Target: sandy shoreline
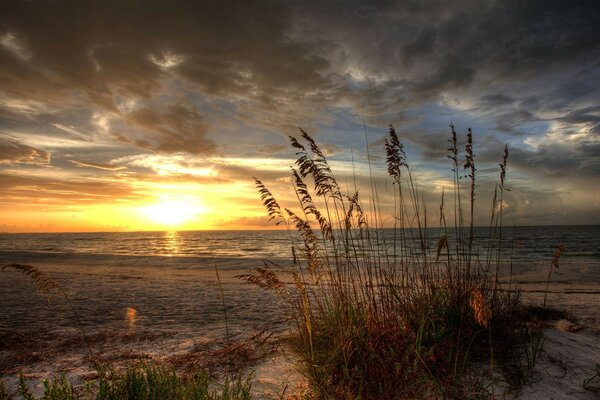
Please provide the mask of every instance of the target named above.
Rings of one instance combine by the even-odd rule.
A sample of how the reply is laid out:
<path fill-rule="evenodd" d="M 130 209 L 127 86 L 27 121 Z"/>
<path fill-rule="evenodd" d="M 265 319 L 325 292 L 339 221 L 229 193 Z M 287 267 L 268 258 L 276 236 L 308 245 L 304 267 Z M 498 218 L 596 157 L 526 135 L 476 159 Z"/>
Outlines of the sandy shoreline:
<path fill-rule="evenodd" d="M 82 259 L 75 255 L 62 258 L 55 256 L 44 261 L 27 259 L 31 255 L 2 252 L 0 256 L 1 265 L 11 262 L 34 264 L 59 281 L 74 299 L 99 359 L 119 365 L 141 360 L 163 362 L 179 357 L 207 357 L 218 349 L 227 347 L 223 309 L 214 269 L 218 267 L 226 305 L 230 334 L 233 341 L 241 341 L 264 330 L 281 334 L 286 330 L 285 316 L 276 298 L 260 289 L 240 281 L 236 276 L 262 264 L 262 260 L 214 258 L 172 261 L 166 256 L 159 266 L 145 263 L 143 258 L 114 257 L 113 262 L 96 262 L 91 258 Z M 16 273 L 4 271 L 0 283 L 3 299 L 0 310 L 4 316 L 0 321 L 0 376 L 13 386 L 18 372 L 22 370 L 29 381 L 40 389 L 42 379 L 62 373 L 77 382 L 93 373 L 71 311 L 61 298 L 49 300 L 36 292 L 28 279 Z M 550 285 L 547 301 L 548 306 L 564 309 L 577 318 L 577 322 L 589 328 L 576 333 L 548 330 L 548 359 L 540 364 L 543 371 L 541 380 L 524 389 L 520 399 L 552 398 L 542 394 L 563 393 L 583 399 L 590 398 L 578 382 L 592 375 L 595 367 L 593 360 L 600 363 L 600 283 L 596 269 L 579 265 L 561 266 Z M 285 351 L 272 352 L 274 344 L 269 342 L 266 358 L 251 364 L 256 393 L 276 395 L 302 385 L 302 380 Z M 538 268 L 516 268 L 512 283 L 521 289 L 524 303 L 541 304 L 544 294 L 546 268 L 541 264 Z M 556 360 L 563 360 L 574 372 L 558 379 L 554 371 Z"/>

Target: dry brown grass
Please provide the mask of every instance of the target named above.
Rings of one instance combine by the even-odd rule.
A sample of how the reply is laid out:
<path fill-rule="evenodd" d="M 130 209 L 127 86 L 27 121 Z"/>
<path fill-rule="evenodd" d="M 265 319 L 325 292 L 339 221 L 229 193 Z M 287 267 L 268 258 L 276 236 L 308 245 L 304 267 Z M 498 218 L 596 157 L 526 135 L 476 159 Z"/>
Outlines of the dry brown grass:
<path fill-rule="evenodd" d="M 213 376 L 219 376 L 225 374 L 239 374 L 244 372 L 276 353 L 279 345 L 279 340 L 274 338 L 274 334 L 262 331 L 238 341 L 212 341 L 196 345 L 191 351 L 181 354 L 174 354 L 162 361 L 167 365 L 187 373 L 199 369 L 203 370 Z"/>

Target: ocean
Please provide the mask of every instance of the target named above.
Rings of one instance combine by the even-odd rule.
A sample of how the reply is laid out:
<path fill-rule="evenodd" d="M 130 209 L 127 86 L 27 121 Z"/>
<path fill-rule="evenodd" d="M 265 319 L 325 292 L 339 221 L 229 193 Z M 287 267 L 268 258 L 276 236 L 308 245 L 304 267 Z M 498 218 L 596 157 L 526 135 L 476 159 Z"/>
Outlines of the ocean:
<path fill-rule="evenodd" d="M 49 256 L 76 254 L 98 257 L 111 256 L 178 257 L 278 259 L 291 257 L 290 238 L 286 231 L 275 230 L 263 231 L 187 231 L 71 233 L 0 234 L 0 252 L 19 252 L 35 254 L 35 258 Z M 545 226 L 503 227 L 502 232 L 504 247 L 503 258 L 511 257 L 514 262 L 534 262 L 551 259 L 557 245 L 565 246 L 562 259 L 583 262 L 600 262 L 600 225 L 588 226 Z M 479 249 L 482 255 L 486 252 L 489 235 L 489 228 L 475 228 L 475 247 Z M 429 247 L 435 249 L 441 232 L 439 228 L 428 228 Z M 392 229 L 385 229 L 384 233 L 386 244 L 391 250 L 394 234 Z M 413 229 L 412 234 L 417 237 L 417 231 Z M 454 230 L 449 229 L 450 237 Z"/>

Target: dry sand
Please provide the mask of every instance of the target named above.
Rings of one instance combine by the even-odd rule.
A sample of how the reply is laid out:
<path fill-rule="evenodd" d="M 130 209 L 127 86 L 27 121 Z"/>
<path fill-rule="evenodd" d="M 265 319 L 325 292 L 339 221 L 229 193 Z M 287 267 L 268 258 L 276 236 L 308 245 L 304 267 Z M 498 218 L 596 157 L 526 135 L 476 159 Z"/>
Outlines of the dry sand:
<path fill-rule="evenodd" d="M 523 388 L 520 394 L 516 398 L 529 400 L 570 399 L 600 399 L 600 381 L 595 382 L 598 392 L 584 389 L 584 381 L 596 375 L 596 365 L 600 364 L 600 339 L 597 332 L 593 332 L 589 328 L 576 332 L 569 332 L 559 329 L 564 329 L 564 321 L 556 323 L 556 327 L 545 329 L 544 351 L 536 366 L 529 384 Z"/>

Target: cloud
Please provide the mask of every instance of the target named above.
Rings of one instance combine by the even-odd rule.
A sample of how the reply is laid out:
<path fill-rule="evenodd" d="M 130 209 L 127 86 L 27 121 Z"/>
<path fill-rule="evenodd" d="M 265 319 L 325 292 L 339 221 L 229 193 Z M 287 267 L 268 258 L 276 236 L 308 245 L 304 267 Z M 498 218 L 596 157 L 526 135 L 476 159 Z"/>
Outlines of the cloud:
<path fill-rule="evenodd" d="M 279 3 L 275 2 L 229 3 L 201 2 L 159 3 L 0 3 L 0 128 L 14 139 L 0 141 L 4 167 L 16 164 L 50 164 L 50 150 L 54 169 L 75 169 L 83 180 L 90 168 L 153 178 L 207 181 L 246 179 L 257 171 L 276 181 L 282 173 L 253 164 L 227 163 L 225 159 L 285 158 L 284 138 L 301 126 L 316 136 L 322 145 L 336 150 L 330 156 L 335 161 L 348 161 L 351 147 L 361 167 L 365 147 L 361 121 L 383 134 L 388 123 L 395 122 L 415 165 L 434 173 L 447 164 L 444 156 L 450 121 L 463 131 L 471 124 L 478 138 L 476 154 L 482 172 L 494 169 L 505 142 L 510 142 L 512 162 L 519 177 L 532 179 L 539 189 L 549 179 L 567 181 L 568 174 L 576 175 L 568 190 L 587 187 L 598 172 L 598 139 L 600 132 L 600 30 L 597 23 L 597 5 L 589 3 L 483 1 L 478 3 L 401 1 L 378 3 Z M 165 156 L 178 162 L 161 161 L 160 167 L 113 161 L 141 155 L 144 159 Z M 212 169 L 218 176 L 202 176 L 201 169 Z M 127 171 L 117 171 L 115 165 L 127 165 Z"/>
<path fill-rule="evenodd" d="M 174 79 L 208 98 L 226 100 L 242 115 L 246 115 L 257 124 L 279 130 L 307 124 L 323 117 L 323 106 L 347 105 L 358 115 L 378 123 L 412 107 L 439 100 L 447 93 L 465 90 L 477 92 L 494 85 L 514 86 L 533 74 L 549 76 L 565 66 L 592 62 L 598 50 L 598 31 L 587 6 L 580 4 L 567 8 L 562 4 L 482 2 L 467 8 L 463 4 L 441 2 L 436 10 L 416 6 L 410 2 L 384 3 L 372 6 L 356 3 L 329 5 L 306 5 L 260 2 L 251 4 L 222 5 L 217 3 L 141 4 L 82 5 L 74 3 L 10 5 L 3 14 L 4 36 L 20 49 L 30 54 L 29 62 L 15 55 L 15 45 L 6 46 L 2 71 L 8 79 L 4 90 L 15 98 L 44 100 L 49 103 L 71 104 L 83 94 L 90 103 L 121 116 L 121 99 L 134 99 L 142 103 L 171 90 Z M 132 141 L 143 147 L 149 145 L 147 140 Z M 154 150 L 170 151 L 163 143 Z"/>
<path fill-rule="evenodd" d="M 18 40 L 13 33 L 7 32 L 0 36 L 0 46 L 9 51 L 13 53 L 22 60 L 27 61 L 31 58 L 31 54 Z"/>
<path fill-rule="evenodd" d="M 2 136 L 0 136 L 0 164 L 22 164 L 47 165 L 50 163 L 51 155 L 50 153 L 40 149 L 20 143 L 18 140 L 13 139 Z"/>
<path fill-rule="evenodd" d="M 515 133 L 517 128 L 522 124 L 535 121 L 535 116 L 530 112 L 526 110 L 521 109 L 517 110 L 512 110 L 502 114 L 496 116 L 496 120 L 497 124 L 495 128 L 499 131 L 511 134 Z"/>
<path fill-rule="evenodd" d="M 589 131 L 593 132 L 596 135 L 600 135 L 600 107 L 584 107 L 586 108 L 577 109 L 572 111 L 566 115 L 561 117 L 557 118 L 557 120 L 572 127 L 575 126 L 581 126 L 589 128 Z"/>
<path fill-rule="evenodd" d="M 246 229 L 251 228 L 264 228 L 275 229 L 276 227 L 275 223 L 270 220 L 268 216 L 260 216 L 258 217 L 241 217 L 230 220 L 220 222 L 218 226 L 223 226 L 228 228 L 239 229 L 241 227 Z"/>
<path fill-rule="evenodd" d="M 77 160 L 70 160 L 71 163 L 77 166 L 84 167 L 94 168 L 97 169 L 111 171 L 116 171 L 124 169 L 126 167 L 120 166 L 116 166 L 111 164 L 99 163 L 89 162 Z"/>
<path fill-rule="evenodd" d="M 289 9 L 270 3 L 241 5 L 235 13 L 227 6 L 214 3 L 180 3 L 176 8 L 158 3 L 135 5 L 81 5 L 15 4 L 3 7 L 0 23 L 4 30 L 3 37 L 12 38 L 10 43 L 21 43 L 31 56 L 27 61 L 17 55 L 13 46 L 0 53 L 0 73 L 4 78 L 3 90 L 12 98 L 34 100 L 64 107 L 80 106 L 82 97 L 90 105 L 119 114 L 119 98 L 134 98 L 144 102 L 163 92 L 168 79 L 181 79 L 198 88 L 206 95 L 229 99 L 237 97 L 254 101 L 267 108 L 279 101 L 316 88 L 322 89 L 328 84 L 318 72 L 319 66 L 327 63 L 321 58 L 310 54 L 310 48 L 286 37 Z"/>
<path fill-rule="evenodd" d="M 139 127 L 144 130 L 143 139 L 139 139 L 137 143 L 139 147 L 144 147 L 165 153 L 186 152 L 193 154 L 211 154 L 215 149 L 215 143 L 206 137 L 207 125 L 201 116 L 193 109 L 182 104 L 173 104 L 166 107 L 165 111 L 159 111 L 149 108 L 139 108 L 132 111 L 125 116 L 125 120 L 132 126 Z M 154 143 L 149 142 L 154 139 Z"/>
<path fill-rule="evenodd" d="M 123 182 L 92 179 L 66 179 L 35 176 L 25 176 L 13 173 L 0 173 L 0 188 L 2 203 L 6 205 L 15 205 L 19 206 L 30 205 L 50 205 L 64 207 L 65 203 L 73 205 L 90 204 L 111 202 L 117 199 L 131 201 L 142 198 L 133 191 L 130 184 Z"/>

